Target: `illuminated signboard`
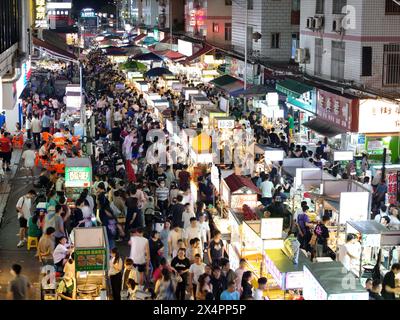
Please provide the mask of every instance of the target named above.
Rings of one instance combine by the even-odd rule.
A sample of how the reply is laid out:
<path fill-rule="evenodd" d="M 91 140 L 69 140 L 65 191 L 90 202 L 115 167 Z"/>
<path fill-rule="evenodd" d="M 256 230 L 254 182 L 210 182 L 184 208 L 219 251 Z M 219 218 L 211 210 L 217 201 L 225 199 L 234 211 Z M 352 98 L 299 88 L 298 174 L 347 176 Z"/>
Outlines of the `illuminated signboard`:
<path fill-rule="evenodd" d="M 305 265 L 303 268 L 304 272 L 303 277 L 303 296 L 305 300 L 327 300 L 328 296 L 326 292 L 318 281 Z"/>
<path fill-rule="evenodd" d="M 83 188 L 90 187 L 92 179 L 91 178 L 91 168 L 89 167 L 66 167 L 65 174 L 65 186 L 68 187 Z"/>
<path fill-rule="evenodd" d="M 45 27 L 47 26 L 46 13 L 46 0 L 36 0 L 36 4 L 35 11 L 36 12 L 35 19 L 35 23 L 36 27 Z"/>
<path fill-rule="evenodd" d="M 400 104 L 393 102 L 389 102 L 382 100 L 375 100 L 369 99 L 367 100 L 362 100 L 360 103 L 360 107 L 358 128 L 360 133 L 396 133 L 400 131 Z"/>
<path fill-rule="evenodd" d="M 190 18 L 189 19 L 189 25 L 192 26 L 202 26 L 204 25 L 205 15 L 204 11 L 202 10 L 191 9 L 189 14 Z"/>
<path fill-rule="evenodd" d="M 283 275 L 276 266 L 273 261 L 269 257 L 266 253 L 264 259 L 266 268 L 267 268 L 269 274 L 271 274 L 274 279 L 281 288 L 283 287 Z"/>

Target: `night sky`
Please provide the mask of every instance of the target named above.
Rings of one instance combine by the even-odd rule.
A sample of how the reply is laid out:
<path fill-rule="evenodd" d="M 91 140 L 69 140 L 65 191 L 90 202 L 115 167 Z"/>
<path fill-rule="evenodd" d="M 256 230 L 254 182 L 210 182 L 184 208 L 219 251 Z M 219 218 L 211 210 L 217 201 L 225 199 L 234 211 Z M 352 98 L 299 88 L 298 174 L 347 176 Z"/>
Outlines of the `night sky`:
<path fill-rule="evenodd" d="M 74 10 L 78 11 L 84 8 L 92 8 L 96 10 L 100 9 L 102 7 L 111 1 L 103 0 L 73 0 L 73 2 Z"/>

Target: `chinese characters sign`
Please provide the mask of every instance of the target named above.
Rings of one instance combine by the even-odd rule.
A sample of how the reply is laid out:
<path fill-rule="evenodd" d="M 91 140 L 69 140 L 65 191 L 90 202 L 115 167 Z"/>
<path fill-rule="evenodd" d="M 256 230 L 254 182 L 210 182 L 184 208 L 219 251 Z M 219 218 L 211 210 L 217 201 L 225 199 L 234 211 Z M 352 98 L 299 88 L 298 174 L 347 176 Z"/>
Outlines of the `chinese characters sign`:
<path fill-rule="evenodd" d="M 395 102 L 390 102 L 382 100 L 375 100 L 370 99 L 366 100 L 362 100 L 360 103 L 359 120 L 359 133 L 394 133 L 400 132 L 400 104 L 396 104 Z"/>
<path fill-rule="evenodd" d="M 47 25 L 46 12 L 46 0 L 36 0 L 36 4 L 35 11 L 36 12 L 35 19 L 35 23 L 36 27 L 44 27 Z"/>
<path fill-rule="evenodd" d="M 391 172 L 386 175 L 386 179 L 388 184 L 388 200 L 389 204 L 395 204 L 397 203 L 398 187 L 398 176 L 400 172 Z"/>
<path fill-rule="evenodd" d="M 203 10 L 199 10 L 193 9 L 194 10 L 190 10 L 189 17 L 190 15 L 189 22 L 190 26 L 204 26 L 205 14 Z"/>
<path fill-rule="evenodd" d="M 90 187 L 91 185 L 91 168 L 87 167 L 67 167 L 65 173 L 65 186 L 68 187 L 83 188 Z"/>
<path fill-rule="evenodd" d="M 305 300 L 327 300 L 328 297 L 327 294 L 315 277 L 313 275 L 305 265 L 304 267 L 304 276 L 303 295 Z"/>
<path fill-rule="evenodd" d="M 358 103 L 358 99 L 351 99 L 340 96 L 317 88 L 317 115 L 324 120 L 330 122 L 336 126 L 343 129 L 347 131 L 353 131 L 352 124 L 352 113 L 353 109 L 356 105 Z"/>
<path fill-rule="evenodd" d="M 274 279 L 281 288 L 283 287 L 283 276 L 274 263 L 269 257 L 266 253 L 264 259 L 266 268 L 267 268 L 269 274 L 271 274 Z"/>

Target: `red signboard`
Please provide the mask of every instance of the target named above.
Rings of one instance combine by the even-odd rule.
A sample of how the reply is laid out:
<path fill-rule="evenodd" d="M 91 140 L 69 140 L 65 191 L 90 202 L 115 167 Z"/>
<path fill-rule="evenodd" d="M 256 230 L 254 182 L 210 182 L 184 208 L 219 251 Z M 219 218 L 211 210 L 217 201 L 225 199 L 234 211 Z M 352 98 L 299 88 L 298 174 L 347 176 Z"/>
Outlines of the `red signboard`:
<path fill-rule="evenodd" d="M 359 103 L 359 99 L 355 98 L 354 99 L 348 98 L 326 91 L 317 88 L 317 113 L 318 117 L 329 122 L 333 124 L 337 127 L 341 128 L 347 131 L 355 131 L 358 129 L 353 126 L 355 122 L 353 118 L 357 110 L 357 106 Z"/>
<path fill-rule="evenodd" d="M 388 200 L 389 204 L 395 204 L 397 203 L 398 181 L 398 172 L 391 172 L 386 175 L 387 182 L 388 186 L 388 193 L 387 191 L 388 196 Z"/>

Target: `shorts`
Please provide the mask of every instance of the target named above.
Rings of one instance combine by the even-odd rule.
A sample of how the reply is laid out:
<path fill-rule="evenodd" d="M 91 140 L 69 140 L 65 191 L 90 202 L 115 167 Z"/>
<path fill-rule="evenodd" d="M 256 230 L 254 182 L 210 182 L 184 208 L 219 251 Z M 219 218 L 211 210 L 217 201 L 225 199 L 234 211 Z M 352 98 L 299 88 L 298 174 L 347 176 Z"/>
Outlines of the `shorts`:
<path fill-rule="evenodd" d="M 3 159 L 5 163 L 10 164 L 12 155 L 12 152 L 6 152 L 4 153 L 3 154 Z"/>
<path fill-rule="evenodd" d="M 136 268 L 138 272 L 142 273 L 146 271 L 146 264 L 134 264 L 132 265 Z"/>
<path fill-rule="evenodd" d="M 20 228 L 27 228 L 27 221 L 28 223 L 27 219 L 23 218 L 25 217 L 21 217 L 18 219 L 19 221 Z"/>

